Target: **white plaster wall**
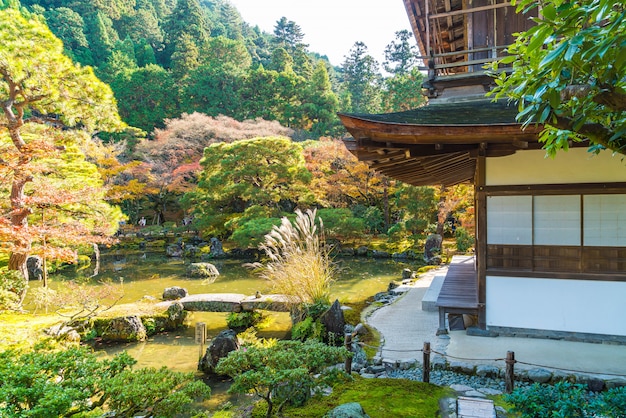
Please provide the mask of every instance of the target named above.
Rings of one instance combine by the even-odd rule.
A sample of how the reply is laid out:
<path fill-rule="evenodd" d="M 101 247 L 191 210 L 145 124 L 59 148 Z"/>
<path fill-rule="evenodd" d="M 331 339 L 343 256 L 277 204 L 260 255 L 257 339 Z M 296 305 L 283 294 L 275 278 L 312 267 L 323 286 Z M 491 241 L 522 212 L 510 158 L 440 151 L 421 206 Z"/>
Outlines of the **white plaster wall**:
<path fill-rule="evenodd" d="M 626 295 L 626 282 L 612 282 L 577 280 L 526 278 L 487 276 L 486 297 L 486 317 L 488 326 L 511 327 L 520 328 L 626 336 L 626 304 L 624 300 Z"/>
<path fill-rule="evenodd" d="M 589 153 L 586 148 L 573 148 L 566 152 L 559 151 L 554 158 L 547 157 L 544 150 L 534 150 L 518 151 L 513 155 L 502 157 L 491 157 L 486 159 L 486 186 L 505 185 L 545 184 L 578 183 L 626 182 L 626 159 L 622 160 L 622 155 L 613 156 L 610 151 L 603 151 L 598 155 Z"/>

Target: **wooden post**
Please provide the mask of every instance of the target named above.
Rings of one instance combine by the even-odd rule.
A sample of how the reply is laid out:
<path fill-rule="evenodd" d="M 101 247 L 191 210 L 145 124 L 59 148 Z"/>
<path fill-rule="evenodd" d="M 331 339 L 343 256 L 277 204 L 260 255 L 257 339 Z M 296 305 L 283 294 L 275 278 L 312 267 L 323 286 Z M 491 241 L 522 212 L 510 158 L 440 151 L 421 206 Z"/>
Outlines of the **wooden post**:
<path fill-rule="evenodd" d="M 515 356 L 513 351 L 508 351 L 506 359 L 505 382 L 505 392 L 509 394 L 513 392 L 514 388 L 514 372 Z"/>
<path fill-rule="evenodd" d="M 204 347 L 206 340 L 206 323 L 202 322 L 198 322 L 197 324 L 196 322 L 195 333 L 195 339 L 196 343 L 200 344 L 199 355 L 199 360 L 201 361 L 205 353 L 204 352 Z"/>
<path fill-rule="evenodd" d="M 352 334 L 346 332 L 345 337 L 345 347 L 351 354 L 352 352 Z M 353 356 L 349 355 L 346 357 L 345 364 L 345 372 L 349 375 L 351 374 L 352 370 L 352 357 Z"/>
<path fill-rule="evenodd" d="M 430 356 L 431 352 L 430 347 L 430 342 L 424 342 L 423 349 L 423 382 L 428 383 L 429 383 L 430 375 Z"/>

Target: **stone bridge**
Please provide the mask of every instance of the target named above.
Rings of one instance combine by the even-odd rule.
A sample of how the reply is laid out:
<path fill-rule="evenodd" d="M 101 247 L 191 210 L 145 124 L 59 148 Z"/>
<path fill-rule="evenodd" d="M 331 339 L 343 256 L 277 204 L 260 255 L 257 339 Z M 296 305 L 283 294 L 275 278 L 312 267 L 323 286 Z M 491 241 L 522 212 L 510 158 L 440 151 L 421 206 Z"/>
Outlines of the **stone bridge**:
<path fill-rule="evenodd" d="M 277 294 L 269 295 L 247 296 L 243 294 L 223 293 L 215 293 L 211 294 L 199 294 L 191 295 L 175 300 L 182 303 L 185 310 L 190 311 L 219 312 L 237 312 L 259 310 L 264 310 L 280 312 L 289 312 L 291 303 L 294 301 L 285 295 Z M 159 303 L 164 306 L 168 306 L 175 301 L 169 301 Z"/>

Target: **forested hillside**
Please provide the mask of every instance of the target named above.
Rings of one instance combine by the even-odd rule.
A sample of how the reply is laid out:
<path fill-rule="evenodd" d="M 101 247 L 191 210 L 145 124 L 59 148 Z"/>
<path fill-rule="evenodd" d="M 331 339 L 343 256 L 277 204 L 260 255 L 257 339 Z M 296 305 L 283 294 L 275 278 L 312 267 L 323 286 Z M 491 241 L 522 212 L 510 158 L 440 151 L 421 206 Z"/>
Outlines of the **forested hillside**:
<path fill-rule="evenodd" d="M 139 0 L 133 1 L 67 0 L 0 0 L 0 42 L 0 102 L 4 104 L 0 118 L 0 148 L 6 157 L 0 163 L 0 202 L 6 216 L 0 218 L 2 254 L 20 254 L 19 266 L 31 252 L 50 253 L 52 224 L 59 230 L 53 245 L 71 249 L 78 243 L 97 242 L 92 220 L 85 217 L 86 209 L 74 214 L 77 203 L 86 204 L 92 213 L 106 216 L 98 225 L 108 225 L 110 234 L 119 221 L 135 225 L 142 216 L 152 228 L 180 226 L 184 219 L 193 223 L 185 226 L 207 237 L 215 236 L 241 247 L 255 246 L 269 229 L 296 209 L 317 208 L 331 239 L 356 242 L 376 235 L 393 249 L 419 248 L 429 232 L 442 232 L 453 218 L 471 227 L 471 193 L 464 185 L 450 190 L 409 186 L 378 175 L 350 154 L 339 139 L 344 133 L 335 112 L 384 112 L 408 109 L 422 104 L 420 75 L 410 33 L 399 31 L 386 50 L 385 75 L 364 44 L 357 41 L 340 66 L 333 67 L 323 55 L 309 51 L 299 25 L 284 18 L 277 20 L 273 35 L 247 25 L 228 0 Z M 66 240 L 70 222 L 86 224 L 78 238 Z M 63 190 L 53 188 L 59 176 L 69 178 L 74 179 Z M 53 157 L 73 162 L 63 170 Z M 97 203 L 110 205 L 112 213 L 93 206 Z M 35 226 L 45 232 L 32 235 Z"/>
<path fill-rule="evenodd" d="M 260 118 L 279 121 L 283 125 L 301 132 L 301 136 L 313 138 L 341 133 L 342 129 L 336 116 L 336 111 L 373 112 L 403 110 L 420 104 L 421 75 L 415 68 L 415 48 L 410 45 L 411 34 L 401 31 L 395 40 L 389 40 L 388 61 L 383 63 L 388 75 L 385 79 L 381 74 L 381 65 L 368 55 L 366 45 L 358 42 L 346 55 L 346 61 L 333 68 L 324 55 L 309 51 L 303 40 L 304 35 L 298 24 L 283 17 L 276 22 L 274 33 L 268 34 L 244 22 L 235 7 L 227 0 L 23 0 L 21 5 L 42 16 L 51 31 L 62 40 L 67 55 L 80 64 L 93 66 L 98 77 L 112 87 L 118 103 L 120 115 L 125 122 L 152 135 L 154 128 L 164 128 L 166 118 L 175 118 L 184 113 L 198 112 L 211 116 L 225 115 L 240 120 Z"/>

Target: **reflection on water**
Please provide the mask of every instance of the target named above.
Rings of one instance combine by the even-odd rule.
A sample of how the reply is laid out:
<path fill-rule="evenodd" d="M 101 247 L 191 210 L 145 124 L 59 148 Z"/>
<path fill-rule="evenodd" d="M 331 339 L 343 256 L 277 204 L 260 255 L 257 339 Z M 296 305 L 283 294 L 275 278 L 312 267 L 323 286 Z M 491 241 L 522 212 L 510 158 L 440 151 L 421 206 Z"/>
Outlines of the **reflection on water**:
<path fill-rule="evenodd" d="M 269 294 L 270 290 L 268 283 L 243 266 L 243 260 L 212 260 L 221 275 L 212 283 L 199 279 L 185 278 L 185 270 L 191 260 L 169 258 L 160 253 L 123 250 L 102 253 L 99 276 L 89 279 L 93 271 L 90 267 L 77 271 L 68 269 L 50 277 L 51 288 L 62 290 L 64 280 L 77 279 L 97 287 L 103 281 L 109 281 L 123 288 L 123 299 L 118 303 L 129 303 L 138 301 L 147 296 L 160 299 L 165 288 L 175 286 L 186 288 L 190 294 L 211 293 L 239 293 L 252 296 L 256 291 Z M 95 348 L 104 355 L 110 356 L 125 350 L 138 361 L 137 367 L 166 367 L 177 371 L 192 372 L 197 370 L 200 348 L 195 342 L 193 327 L 154 336 L 144 342 L 99 346 Z M 331 289 L 332 299 L 336 298 L 343 302 L 360 301 L 378 292 L 385 291 L 390 281 L 400 279 L 404 268 L 415 270 L 420 266 L 388 260 L 356 259 L 337 259 L 341 271 Z M 191 324 L 205 321 L 209 340 L 226 327 L 226 313 L 192 313 Z M 272 321 L 269 327 L 258 334 L 259 337 L 283 338 L 288 335 L 291 325 L 288 313 L 271 313 Z M 225 393 L 227 383 L 216 380 L 210 382 L 213 394 L 207 406 L 216 406 L 226 401 L 236 400 Z M 41 283 L 31 282 L 30 286 L 36 288 Z"/>
<path fill-rule="evenodd" d="M 209 293 L 239 293 L 252 296 L 256 291 L 267 294 L 270 290 L 268 282 L 259 278 L 250 270 L 242 265 L 246 262 L 239 260 L 212 260 L 221 275 L 213 282 L 185 277 L 186 268 L 192 261 L 188 259 L 169 258 L 160 253 L 154 253 L 137 251 L 117 250 L 102 254 L 100 271 L 97 277 L 89 279 L 93 271 L 88 267 L 78 271 L 68 268 L 51 277 L 51 288 L 61 288 L 64 280 L 77 278 L 96 286 L 103 281 L 109 281 L 122 287 L 124 295 L 120 303 L 136 302 L 146 296 L 160 299 L 165 288 L 175 286 L 186 288 L 190 294 Z M 341 258 L 336 260 L 341 270 L 332 288 L 332 296 L 342 301 L 358 301 L 386 289 L 390 281 L 400 279 L 403 267 L 415 270 L 420 266 L 386 260 Z M 31 282 L 31 287 L 37 287 L 39 283 Z"/>

